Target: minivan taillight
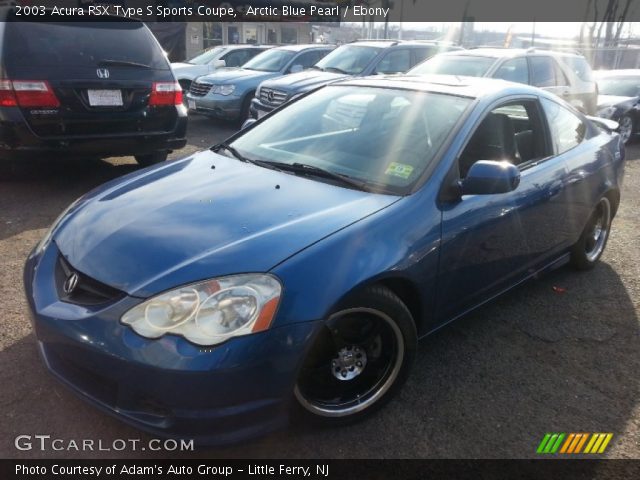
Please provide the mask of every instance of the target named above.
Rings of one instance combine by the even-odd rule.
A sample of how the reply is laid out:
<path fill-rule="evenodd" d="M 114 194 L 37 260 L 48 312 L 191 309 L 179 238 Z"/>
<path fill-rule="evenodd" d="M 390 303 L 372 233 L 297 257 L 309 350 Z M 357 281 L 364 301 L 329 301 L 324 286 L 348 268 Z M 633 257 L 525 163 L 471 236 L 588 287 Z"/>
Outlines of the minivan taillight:
<path fill-rule="evenodd" d="M 17 101 L 14 94 L 11 81 L 7 80 L 0 80 L 0 106 L 5 107 L 13 107 L 17 106 Z"/>
<path fill-rule="evenodd" d="M 59 107 L 60 104 L 53 90 L 47 81 L 33 80 L 0 80 L 0 106 L 40 107 Z"/>
<path fill-rule="evenodd" d="M 180 105 L 183 103 L 182 90 L 178 82 L 154 82 L 149 102 L 149 106 L 157 106 Z"/>

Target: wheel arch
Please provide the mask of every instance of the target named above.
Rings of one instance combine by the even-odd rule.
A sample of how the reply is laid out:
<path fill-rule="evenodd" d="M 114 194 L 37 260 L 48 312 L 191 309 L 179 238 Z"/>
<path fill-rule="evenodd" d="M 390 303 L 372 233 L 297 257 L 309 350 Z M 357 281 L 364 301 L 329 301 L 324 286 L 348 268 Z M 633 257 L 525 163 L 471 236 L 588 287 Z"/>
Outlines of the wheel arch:
<path fill-rule="evenodd" d="M 418 285 L 412 279 L 399 275 L 387 275 L 370 279 L 358 285 L 343 295 L 330 311 L 326 318 L 328 318 L 334 313 L 338 312 L 351 298 L 365 289 L 370 287 L 381 286 L 386 288 L 398 297 L 407 308 L 411 315 L 419 336 L 423 333 L 425 306 Z"/>

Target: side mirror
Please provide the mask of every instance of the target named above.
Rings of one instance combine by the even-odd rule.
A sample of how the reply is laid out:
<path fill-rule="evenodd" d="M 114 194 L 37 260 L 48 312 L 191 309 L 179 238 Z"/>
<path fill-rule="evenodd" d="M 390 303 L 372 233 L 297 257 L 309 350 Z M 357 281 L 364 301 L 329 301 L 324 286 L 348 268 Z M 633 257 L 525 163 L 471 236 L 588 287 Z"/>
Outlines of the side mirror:
<path fill-rule="evenodd" d="M 217 60 L 216 60 L 210 64 L 212 68 L 216 69 L 218 68 L 222 68 L 226 66 L 226 61 L 224 60 L 219 59 Z"/>
<path fill-rule="evenodd" d="M 290 69 L 290 73 L 296 73 L 301 72 L 304 70 L 303 66 L 299 64 L 294 64 Z"/>
<path fill-rule="evenodd" d="M 243 130 L 249 127 L 258 121 L 254 118 L 249 118 L 245 120 L 241 127 L 241 130 Z"/>
<path fill-rule="evenodd" d="M 481 195 L 507 193 L 516 189 L 520 182 L 520 171 L 516 166 L 506 161 L 497 161 L 481 160 L 474 163 L 469 170 L 467 176 L 461 183 L 461 191 L 462 195 Z"/>

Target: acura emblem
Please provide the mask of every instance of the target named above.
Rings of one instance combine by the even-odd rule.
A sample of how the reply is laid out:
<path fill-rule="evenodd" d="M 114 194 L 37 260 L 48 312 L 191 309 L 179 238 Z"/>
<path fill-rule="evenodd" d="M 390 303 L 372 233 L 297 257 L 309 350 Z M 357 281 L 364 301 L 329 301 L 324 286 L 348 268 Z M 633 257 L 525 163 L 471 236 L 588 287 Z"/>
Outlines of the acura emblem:
<path fill-rule="evenodd" d="M 74 272 L 70 275 L 67 278 L 64 283 L 63 288 L 64 293 L 68 294 L 68 295 L 72 293 L 75 289 L 77 286 L 79 279 L 79 278 L 78 274 Z"/>
<path fill-rule="evenodd" d="M 102 69 L 97 69 L 96 71 L 98 78 L 105 79 L 109 78 L 110 74 L 109 70 L 105 68 L 100 68 Z"/>

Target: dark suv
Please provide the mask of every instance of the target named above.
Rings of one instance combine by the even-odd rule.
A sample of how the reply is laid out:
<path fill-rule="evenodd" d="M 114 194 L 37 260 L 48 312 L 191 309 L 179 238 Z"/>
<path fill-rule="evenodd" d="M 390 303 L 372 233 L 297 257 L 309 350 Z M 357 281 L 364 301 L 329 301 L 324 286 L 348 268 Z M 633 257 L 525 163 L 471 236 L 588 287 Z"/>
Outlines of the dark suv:
<path fill-rule="evenodd" d="M 276 79 L 264 81 L 260 86 L 251 104 L 250 113 L 253 118 L 258 118 L 297 96 L 343 78 L 366 76 L 378 74 L 391 74 L 404 72 L 426 59 L 438 53 L 454 50 L 461 50 L 461 48 L 444 43 L 428 41 L 413 41 L 415 42 L 370 40 L 353 42 L 339 47 L 329 54 L 308 71 L 288 75 Z"/>
<path fill-rule="evenodd" d="M 62 18 L 50 15 L 33 22 L 20 21 L 12 8 L 0 9 L 0 159 L 30 156 L 57 155 L 99 158 L 114 156 L 133 155 L 142 166 L 164 161 L 171 150 L 182 148 L 186 143 L 187 110 L 182 103 L 182 93 L 162 49 L 152 34 L 142 22 L 115 17 L 104 17 L 102 22 L 56 22 Z"/>

